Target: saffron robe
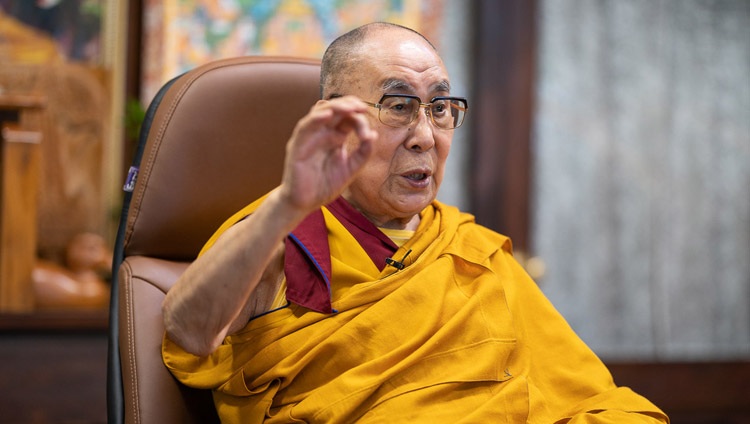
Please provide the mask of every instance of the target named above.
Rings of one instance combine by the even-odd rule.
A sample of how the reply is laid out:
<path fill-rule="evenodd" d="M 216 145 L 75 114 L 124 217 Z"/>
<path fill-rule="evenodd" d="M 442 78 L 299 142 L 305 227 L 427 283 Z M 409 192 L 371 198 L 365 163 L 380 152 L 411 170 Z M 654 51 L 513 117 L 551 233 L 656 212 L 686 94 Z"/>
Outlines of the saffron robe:
<path fill-rule="evenodd" d="M 668 423 L 668 419 L 656 406 L 627 388 L 616 386 L 604 364 L 577 336 L 512 256 L 510 240 L 475 223 L 472 216 L 435 201 L 420 214 L 422 220 L 414 236 L 392 255 L 406 264 L 403 269 L 375 264 L 355 238 L 326 207 L 323 212 L 331 256 L 328 286 L 329 311 L 321 312 L 294 302 L 252 319 L 243 330 L 227 337 L 222 345 L 208 357 L 198 357 L 185 352 L 165 336 L 162 352 L 165 364 L 179 381 L 192 387 L 212 390 L 219 417 L 226 423 L 408 423 Z M 239 212 L 220 229 L 219 233 L 253 211 L 258 201 Z M 309 267 L 319 274 L 323 266 L 310 262 Z"/>

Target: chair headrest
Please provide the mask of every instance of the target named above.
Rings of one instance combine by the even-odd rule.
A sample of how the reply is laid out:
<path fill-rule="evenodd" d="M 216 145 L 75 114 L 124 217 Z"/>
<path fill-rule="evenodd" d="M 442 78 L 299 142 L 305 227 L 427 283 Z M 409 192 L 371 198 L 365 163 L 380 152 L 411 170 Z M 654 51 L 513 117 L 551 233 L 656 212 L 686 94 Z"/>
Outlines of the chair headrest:
<path fill-rule="evenodd" d="M 148 135 L 128 213 L 124 241 L 124 255 L 143 255 L 169 259 L 190 260 L 195 257 L 204 243 L 222 222 L 242 207 L 280 183 L 286 144 L 296 123 L 319 98 L 319 60 L 282 57 L 242 57 L 213 62 L 190 71 L 176 79 L 164 92 L 150 124 L 143 129 Z"/>

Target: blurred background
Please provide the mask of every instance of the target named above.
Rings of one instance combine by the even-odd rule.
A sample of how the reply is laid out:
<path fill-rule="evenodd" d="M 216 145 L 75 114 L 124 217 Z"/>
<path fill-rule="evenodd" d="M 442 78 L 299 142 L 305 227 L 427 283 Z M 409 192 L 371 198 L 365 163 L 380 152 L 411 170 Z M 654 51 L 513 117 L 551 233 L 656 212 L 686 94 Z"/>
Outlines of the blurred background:
<path fill-rule="evenodd" d="M 373 21 L 395 22 L 421 31 L 439 48 L 452 79 L 453 93 L 469 97 L 470 109 L 465 126 L 456 132 L 440 199 L 474 214 L 480 223 L 512 237 L 516 256 L 581 337 L 611 368 L 618 383 L 634 387 L 672 415 L 674 422 L 750 423 L 750 127 L 750 0 L 343 0 L 0 0 L 0 123 L 2 127 L 0 214 L 0 411 L 16 410 L 15 422 L 103 422 L 108 268 L 126 173 L 132 158 L 145 109 L 162 84 L 183 72 L 214 59 L 244 55 L 288 55 L 320 58 L 328 43 L 351 28 Z M 51 296 L 55 280 L 78 281 L 79 293 Z M 51 283 L 39 276 L 57 276 Z"/>

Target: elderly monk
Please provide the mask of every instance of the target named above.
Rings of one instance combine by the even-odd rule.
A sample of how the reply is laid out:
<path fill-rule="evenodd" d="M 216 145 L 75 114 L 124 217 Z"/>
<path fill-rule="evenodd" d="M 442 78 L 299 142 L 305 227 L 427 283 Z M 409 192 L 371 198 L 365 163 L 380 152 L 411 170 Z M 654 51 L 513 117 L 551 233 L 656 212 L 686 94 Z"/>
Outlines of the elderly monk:
<path fill-rule="evenodd" d="M 650 402 L 626 388 L 616 386 L 604 365 L 570 328 L 512 256 L 509 239 L 475 223 L 473 217 L 435 200 L 443 176 L 454 130 L 461 125 L 468 106 L 465 99 L 452 96 L 447 70 L 433 45 L 420 34 L 393 24 L 376 23 L 357 28 L 334 41 L 323 56 L 321 75 L 322 99 L 299 121 L 289 141 L 281 185 L 228 219 L 168 294 L 163 305 L 166 329 L 163 347 L 164 362 L 177 379 L 188 386 L 212 390 L 218 415 L 226 423 L 398 423 L 402 422 L 457 423 L 645 423 L 669 422 L 666 416 Z"/>

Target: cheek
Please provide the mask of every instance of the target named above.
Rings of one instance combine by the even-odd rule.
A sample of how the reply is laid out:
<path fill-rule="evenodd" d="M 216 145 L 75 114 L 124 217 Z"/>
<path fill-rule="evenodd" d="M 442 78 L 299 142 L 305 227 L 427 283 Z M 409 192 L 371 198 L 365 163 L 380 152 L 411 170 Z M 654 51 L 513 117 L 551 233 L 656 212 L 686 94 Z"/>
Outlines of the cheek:
<path fill-rule="evenodd" d="M 377 156 L 377 152 L 373 152 L 374 154 L 359 172 L 350 185 L 350 190 L 357 192 L 368 197 L 378 196 L 377 194 L 383 187 L 387 180 L 389 173 L 389 163 L 382 160 L 382 158 Z"/>
<path fill-rule="evenodd" d="M 381 136 L 375 143 L 371 158 L 366 168 L 373 176 L 377 175 L 381 178 L 386 178 L 389 174 L 391 169 L 395 166 L 394 161 L 398 163 L 399 157 L 397 152 L 401 144 L 399 141 Z"/>
<path fill-rule="evenodd" d="M 388 180 L 390 174 L 389 169 L 389 163 L 381 160 L 373 160 L 365 166 L 361 175 L 360 183 L 366 191 L 373 193 L 382 189 Z"/>
<path fill-rule="evenodd" d="M 450 150 L 452 137 L 448 137 L 443 140 L 437 140 L 436 145 L 437 161 L 437 165 L 435 175 L 435 179 L 438 186 L 442 181 L 445 170 L 447 160 Z"/>

